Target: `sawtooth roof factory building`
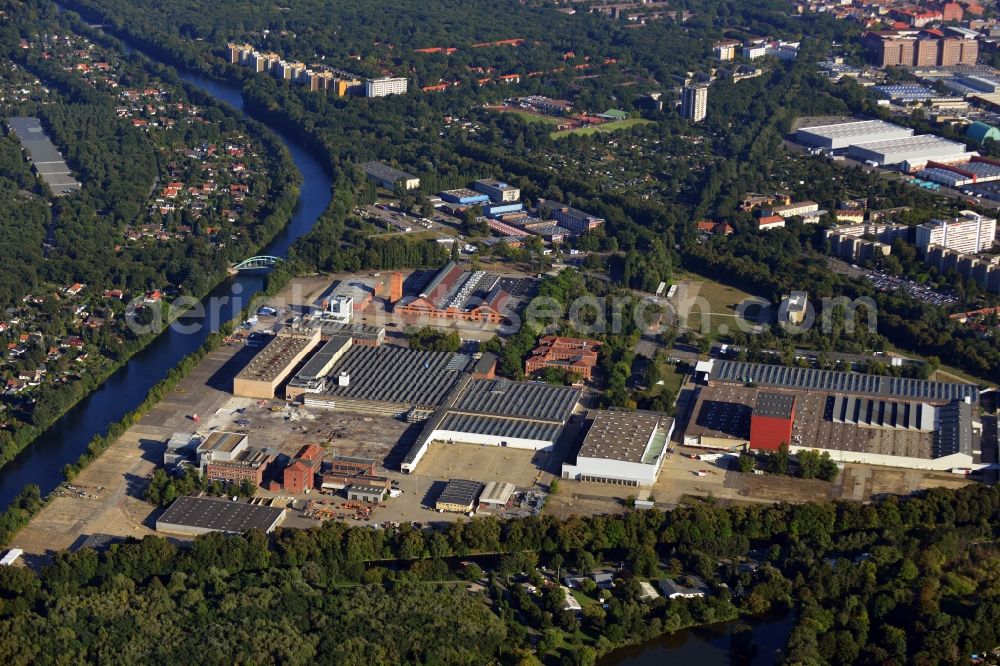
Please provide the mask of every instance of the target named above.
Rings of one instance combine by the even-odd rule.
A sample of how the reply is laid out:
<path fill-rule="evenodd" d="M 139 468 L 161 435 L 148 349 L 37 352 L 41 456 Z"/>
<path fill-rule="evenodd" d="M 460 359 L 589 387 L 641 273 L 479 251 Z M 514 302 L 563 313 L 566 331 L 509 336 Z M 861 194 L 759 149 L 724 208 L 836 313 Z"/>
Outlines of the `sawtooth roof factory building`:
<path fill-rule="evenodd" d="M 652 486 L 658 477 L 674 427 L 674 420 L 662 414 L 651 412 L 636 412 L 595 410 L 589 414 L 590 426 L 573 461 L 563 461 L 561 477 L 565 478 L 633 486 Z"/>
<path fill-rule="evenodd" d="M 773 450 L 786 443 L 792 453 L 802 450 L 826 451 L 835 461 L 930 470 L 978 469 L 986 466 L 981 459 L 979 441 L 983 430 L 974 410 L 979 391 L 975 385 L 836 371 L 715 360 L 707 376 L 707 386 L 700 387 L 684 439 L 685 445 L 734 450 L 743 449 Z"/>
<path fill-rule="evenodd" d="M 432 442 L 478 444 L 534 450 L 547 450 L 554 446 L 577 404 L 583 391 L 579 388 L 558 386 L 537 382 L 521 382 L 505 379 L 475 379 L 466 374 L 426 424 L 400 466 L 403 472 L 413 473 Z"/>
<path fill-rule="evenodd" d="M 425 285 L 418 294 L 407 294 L 393 304 L 393 312 L 401 315 L 463 321 L 475 321 L 499 324 L 505 319 L 503 309 L 510 297 L 501 286 L 501 280 L 499 275 L 482 271 L 466 271 L 453 261 L 449 261 Z"/>
<path fill-rule="evenodd" d="M 419 351 L 393 346 L 371 347 L 357 345 L 351 347 L 330 368 L 321 391 L 304 393 L 305 406 L 372 415 L 395 416 L 414 410 L 430 412 L 440 405 L 474 362 L 471 356 L 458 353 Z"/>

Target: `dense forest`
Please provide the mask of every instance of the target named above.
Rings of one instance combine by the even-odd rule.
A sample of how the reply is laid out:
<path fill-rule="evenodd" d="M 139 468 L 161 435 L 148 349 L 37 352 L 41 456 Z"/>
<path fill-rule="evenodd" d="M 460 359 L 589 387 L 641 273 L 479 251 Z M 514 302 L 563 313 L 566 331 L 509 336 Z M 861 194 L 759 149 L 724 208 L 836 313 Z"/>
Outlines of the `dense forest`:
<path fill-rule="evenodd" d="M 570 80 L 577 65 L 595 66 L 607 59 L 616 61 L 612 70 L 663 83 L 681 72 L 701 69 L 710 52 L 711 40 L 730 34 L 774 34 L 798 40 L 804 33 L 837 34 L 836 22 L 820 16 L 789 18 L 783 0 L 756 0 L 739 4 L 716 0 L 698 3 L 696 16 L 681 24 L 672 21 L 654 22 L 638 31 L 582 10 L 569 16 L 547 3 L 475 0 L 447 0 L 429 4 L 411 0 L 387 4 L 369 0 L 347 4 L 305 0 L 295 0 L 280 7 L 242 0 L 216 3 L 191 0 L 153 5 L 125 0 L 74 0 L 67 5 L 89 16 L 100 16 L 112 30 L 126 32 L 174 60 L 220 72 L 225 70 L 221 62 L 209 60 L 207 50 L 219 56 L 227 41 L 243 41 L 307 62 L 323 62 L 367 75 L 390 73 L 410 77 L 419 87 L 445 80 L 469 84 L 485 70 L 500 74 L 566 70 L 555 78 Z M 519 46 L 478 47 L 474 45 L 509 39 L 525 40 Z M 450 55 L 414 52 L 435 46 L 458 49 Z"/>
<path fill-rule="evenodd" d="M 208 534 L 184 549 L 158 537 L 112 546 L 104 555 L 88 549 L 58 555 L 54 564 L 36 573 L 20 567 L 0 567 L 0 657 L 7 663 L 62 663 L 66 660 L 111 663 L 307 663 L 318 659 L 337 663 L 586 664 L 615 647 L 694 624 L 774 613 L 792 613 L 796 622 L 783 658 L 786 663 L 881 664 L 960 662 L 999 643 L 1000 597 L 995 590 L 1000 489 L 976 485 L 953 491 L 937 490 L 904 499 L 891 497 L 872 505 L 852 503 L 724 507 L 707 502 L 664 513 L 654 510 L 563 520 L 546 517 L 501 522 L 486 517 L 426 531 L 403 526 L 382 530 L 332 523 L 310 530 L 279 530 L 271 537 L 255 531 L 243 537 Z M 704 599 L 644 599 L 638 581 L 693 575 L 705 580 L 711 593 Z M 551 581 L 565 573 L 585 574 L 606 567 L 614 571 L 615 587 L 606 591 L 584 583 L 576 595 L 584 604 L 579 614 L 563 610 L 563 591 Z"/>

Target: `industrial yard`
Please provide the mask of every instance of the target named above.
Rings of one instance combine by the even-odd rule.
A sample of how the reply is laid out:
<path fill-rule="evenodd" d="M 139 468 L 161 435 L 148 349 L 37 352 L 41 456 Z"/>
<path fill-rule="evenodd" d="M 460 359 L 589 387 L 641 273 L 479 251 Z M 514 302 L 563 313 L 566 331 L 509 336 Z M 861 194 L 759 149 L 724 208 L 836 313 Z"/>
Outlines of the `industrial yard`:
<path fill-rule="evenodd" d="M 405 522 L 444 524 L 471 513 L 511 517 L 543 512 L 559 515 L 621 511 L 632 497 L 664 509 L 707 496 L 723 502 L 809 501 L 830 498 L 865 500 L 884 492 L 906 493 L 935 485 L 960 485 L 969 479 L 955 474 L 869 466 L 861 457 L 871 454 L 856 417 L 831 417 L 818 394 L 790 398 L 811 383 L 871 400 L 901 396 L 916 410 L 918 400 L 936 402 L 939 410 L 977 392 L 970 386 L 720 363 L 700 378 L 694 418 L 687 424 L 655 412 L 614 412 L 587 408 L 583 388 L 496 377 L 496 358 L 464 343 L 460 352 L 428 352 L 406 348 L 402 333 L 362 322 L 373 303 L 357 308 L 344 302 L 341 277 L 297 281 L 198 366 L 181 384 L 56 496 L 17 538 L 29 561 L 89 542 L 159 533 L 185 539 L 208 530 L 241 531 L 249 526 L 308 527 L 332 519 L 377 526 Z M 740 445 L 772 447 L 757 430 L 757 422 L 776 419 L 786 441 L 799 446 L 808 426 L 852 434 L 859 460 L 843 460 L 837 482 L 739 473 L 733 455 L 692 459 L 708 445 L 735 450 Z M 173 475 L 193 467 L 208 479 L 228 483 L 250 479 L 257 490 L 252 502 L 232 508 L 208 501 L 156 509 L 142 498 L 155 470 L 162 465 Z M 918 462 L 936 455 L 928 419 L 914 413 L 898 423 L 876 423 L 884 440 L 920 442 L 911 452 L 884 445 L 882 454 Z M 372 300 L 398 297 L 403 277 L 389 276 L 372 289 Z M 954 421 L 959 437 L 950 449 L 967 457 L 969 416 Z M 436 274 L 460 289 L 466 277 L 448 265 Z M 552 337 L 565 348 L 589 350 L 597 341 Z M 462 318 L 440 309 L 434 322 L 446 328 Z M 782 414 L 760 402 L 784 396 Z M 368 299 L 358 287 L 368 277 L 350 278 L 353 295 Z M 752 375 L 768 393 L 741 385 Z M 838 405 L 863 405 L 863 398 L 842 398 Z M 694 436 L 701 447 L 681 446 Z"/>

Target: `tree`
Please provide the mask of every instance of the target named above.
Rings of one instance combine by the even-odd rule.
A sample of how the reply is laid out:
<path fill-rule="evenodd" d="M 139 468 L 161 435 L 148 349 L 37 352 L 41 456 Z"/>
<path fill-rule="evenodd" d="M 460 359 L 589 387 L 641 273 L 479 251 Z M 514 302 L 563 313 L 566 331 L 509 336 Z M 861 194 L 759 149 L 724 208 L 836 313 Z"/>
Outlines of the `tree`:
<path fill-rule="evenodd" d="M 782 443 L 779 447 L 778 451 L 768 454 L 767 459 L 768 467 L 767 471 L 774 474 L 785 475 L 789 473 L 789 460 L 790 462 L 789 448 L 787 443 Z"/>

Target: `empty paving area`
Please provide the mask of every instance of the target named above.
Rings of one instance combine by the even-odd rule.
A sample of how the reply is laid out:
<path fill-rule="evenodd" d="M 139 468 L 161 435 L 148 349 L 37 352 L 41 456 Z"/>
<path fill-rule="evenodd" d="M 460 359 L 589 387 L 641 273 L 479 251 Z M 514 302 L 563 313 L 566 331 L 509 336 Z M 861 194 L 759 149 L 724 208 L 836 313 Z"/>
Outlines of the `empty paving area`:
<path fill-rule="evenodd" d="M 18 137 L 22 147 L 30 158 L 33 168 L 55 195 L 64 195 L 81 189 L 81 185 L 72 175 L 71 171 L 63 158 L 42 127 L 38 117 L 12 117 L 7 119 L 8 128 Z"/>

